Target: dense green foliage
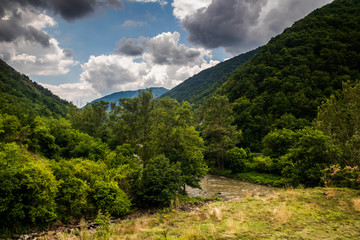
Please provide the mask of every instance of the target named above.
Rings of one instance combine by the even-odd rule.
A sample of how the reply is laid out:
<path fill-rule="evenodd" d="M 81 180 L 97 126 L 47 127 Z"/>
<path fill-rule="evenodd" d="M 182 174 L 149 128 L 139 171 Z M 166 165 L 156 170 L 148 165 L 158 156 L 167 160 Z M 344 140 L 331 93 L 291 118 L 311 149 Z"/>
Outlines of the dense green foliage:
<path fill-rule="evenodd" d="M 66 110 L 67 102 L 54 95 L 49 91 L 31 80 L 26 76 L 20 74 L 10 67 L 4 61 L 0 60 L 0 114 L 8 114 L 17 116 L 20 119 L 27 119 L 33 115 L 52 116 L 66 116 Z"/>
<path fill-rule="evenodd" d="M 264 152 L 268 157 L 256 158 L 254 167 L 259 164 L 263 164 L 263 170 L 267 169 L 272 173 L 276 173 L 286 178 L 289 184 L 297 186 L 297 185 L 302 184 L 306 186 L 317 186 L 321 183 L 322 175 L 322 170 L 334 163 L 338 162 L 342 152 L 333 144 L 330 138 L 324 135 L 321 131 L 315 130 L 309 127 L 303 129 L 295 131 L 296 132 L 286 129 L 278 130 L 270 132 L 263 140 Z M 275 155 L 274 150 L 278 151 Z"/>
<path fill-rule="evenodd" d="M 314 124 L 316 128 L 322 131 L 333 140 L 336 145 L 343 151 L 343 157 L 340 163 L 343 167 L 347 165 L 352 166 L 360 166 L 360 151 L 359 147 L 360 139 L 360 97 L 360 83 L 356 82 L 355 85 L 348 83 L 344 83 L 343 90 L 342 92 L 331 96 L 319 109 L 317 117 Z"/>
<path fill-rule="evenodd" d="M 67 119 L 60 117 L 46 117 L 35 114 L 21 122 L 18 116 L 5 113 L 0 115 L 0 213 L 2 217 L 0 221 L 0 231 L 23 231 L 30 227 L 45 227 L 57 220 L 64 222 L 83 217 L 92 218 L 100 212 L 118 217 L 130 212 L 134 203 L 138 207 L 165 206 L 175 199 L 185 183 L 194 187 L 199 187 L 199 182 L 208 171 L 203 159 L 203 142 L 199 134 L 192 125 L 192 114 L 190 105 L 185 102 L 181 105 L 175 100 L 167 98 L 155 100 L 150 92 L 140 92 L 139 97 L 121 100 L 118 106 L 112 106 L 111 112 L 107 114 L 108 102 L 96 102 L 81 110 L 69 104 Z"/>
<path fill-rule="evenodd" d="M 239 141 L 241 134 L 242 133 L 237 131 L 236 126 L 232 125 L 233 123 L 233 114 L 230 103 L 226 97 L 222 96 L 215 95 L 208 99 L 204 107 L 203 116 L 203 122 L 201 126 L 202 137 L 204 138 L 206 148 L 205 153 L 210 165 L 217 165 L 218 169 L 223 170 L 225 166 L 225 155 L 226 151 L 234 147 Z"/>
<path fill-rule="evenodd" d="M 244 172 L 247 170 L 249 164 L 248 162 L 248 158 L 247 154 L 245 150 L 241 148 L 236 147 L 226 151 L 225 157 L 227 165 L 232 171 L 233 173 L 237 173 Z"/>
<path fill-rule="evenodd" d="M 220 63 L 215 66 L 202 71 L 186 80 L 163 95 L 162 97 L 170 97 L 175 99 L 179 101 L 179 102 L 186 101 L 196 105 L 202 104 L 208 98 L 223 84 L 234 70 L 248 61 L 258 52 L 258 49 L 251 51 L 232 58 Z"/>
<path fill-rule="evenodd" d="M 341 89 L 342 82 L 360 80 L 360 2 L 356 0 L 335 0 L 333 3 L 315 11 L 286 30 L 281 34 L 274 38 L 265 46 L 261 48 L 258 54 L 243 66 L 237 69 L 229 79 L 222 87 L 220 92 L 228 97 L 234 106 L 236 124 L 243 132 L 244 141 L 242 146 L 249 147 L 254 151 L 259 151 L 261 147 L 261 139 L 269 132 L 280 126 L 293 130 L 302 128 L 304 124 L 309 125 L 316 116 L 318 106 L 332 94 Z M 284 118 L 291 120 L 287 125 L 282 119 Z M 284 124 L 279 124 L 280 120 Z"/>
<path fill-rule="evenodd" d="M 163 154 L 159 156 L 150 160 L 144 169 L 142 174 L 142 178 L 139 184 L 138 189 L 138 201 L 142 201 L 142 205 L 149 206 L 169 206 L 172 200 L 174 200 L 179 189 L 184 183 L 182 178 L 181 173 L 180 163 L 175 164 L 170 162 Z"/>

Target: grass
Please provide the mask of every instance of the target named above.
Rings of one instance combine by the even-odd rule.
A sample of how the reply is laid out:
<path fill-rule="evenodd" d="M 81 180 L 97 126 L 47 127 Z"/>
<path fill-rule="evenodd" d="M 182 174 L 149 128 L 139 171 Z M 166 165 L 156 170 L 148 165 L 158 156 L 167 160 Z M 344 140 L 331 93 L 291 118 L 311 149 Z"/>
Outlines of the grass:
<path fill-rule="evenodd" d="M 229 178 L 233 178 L 246 181 L 257 184 L 268 185 L 275 187 L 284 187 L 286 184 L 286 179 L 280 176 L 272 174 L 253 172 L 255 171 L 234 174 L 229 170 L 222 170 L 212 169 L 211 172 L 212 174 L 229 177 Z"/>
<path fill-rule="evenodd" d="M 121 221 L 110 226 L 110 230 L 106 235 L 107 239 L 125 239 L 141 240 L 145 239 L 154 240 L 171 240 L 178 239 L 183 240 L 204 239 L 360 239 L 360 191 L 347 189 L 323 188 L 315 188 L 313 189 L 279 189 L 271 196 L 259 198 L 248 197 L 241 200 L 221 202 L 210 202 L 202 206 L 199 210 L 188 212 L 173 210 Z M 101 235 L 94 233 L 89 233 L 87 229 L 82 229 L 79 234 L 63 234 L 57 239 L 98 239 Z"/>

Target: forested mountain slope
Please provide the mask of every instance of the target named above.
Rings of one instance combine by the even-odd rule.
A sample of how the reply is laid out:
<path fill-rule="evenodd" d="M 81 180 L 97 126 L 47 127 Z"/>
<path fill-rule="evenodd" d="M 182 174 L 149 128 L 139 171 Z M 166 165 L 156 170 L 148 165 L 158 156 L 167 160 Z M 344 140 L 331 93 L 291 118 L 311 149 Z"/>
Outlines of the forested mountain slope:
<path fill-rule="evenodd" d="M 30 80 L 27 76 L 21 74 L 6 64 L 4 61 L 0 60 L 0 113 L 5 113 L 15 115 L 19 117 L 30 113 L 30 112 L 41 115 L 46 116 L 60 115 L 65 116 L 66 112 L 66 107 L 69 103 L 66 101 L 62 100 L 57 96 L 53 94 L 47 89 Z"/>
<path fill-rule="evenodd" d="M 232 58 L 220 63 L 215 66 L 208 69 L 204 70 L 183 82 L 162 96 L 174 98 L 180 102 L 187 101 L 193 104 L 200 104 L 208 97 L 216 91 L 228 78 L 234 70 L 248 61 L 258 52 L 258 49 L 251 51 Z"/>
<path fill-rule="evenodd" d="M 242 67 L 238 68 L 218 92 L 227 96 L 233 105 L 236 116 L 236 123 L 243 132 L 243 144 L 255 150 L 260 150 L 260 140 L 272 129 L 285 127 L 291 129 L 300 128 L 310 123 L 316 116 L 319 105 L 331 95 L 341 90 L 343 82 L 360 80 L 360 0 L 335 0 L 334 2 L 316 10 L 270 41 L 266 46 L 262 47 L 258 54 Z"/>

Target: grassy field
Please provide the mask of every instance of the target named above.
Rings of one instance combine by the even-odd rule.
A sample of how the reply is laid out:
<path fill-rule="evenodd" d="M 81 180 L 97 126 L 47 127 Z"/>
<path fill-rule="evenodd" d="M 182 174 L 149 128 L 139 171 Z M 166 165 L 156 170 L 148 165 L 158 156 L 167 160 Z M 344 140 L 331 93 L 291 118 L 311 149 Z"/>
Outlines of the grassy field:
<path fill-rule="evenodd" d="M 201 207 L 192 211 L 181 211 L 174 209 L 165 210 L 136 218 L 124 220 L 110 225 L 104 224 L 102 228 L 98 227 L 95 232 L 90 232 L 86 229 L 70 233 L 61 233 L 56 239 L 143 239 L 223 239 L 360 239 L 360 191 L 345 189 L 323 188 L 313 189 L 294 189 L 286 190 L 280 189 L 275 191 L 274 195 L 262 198 L 254 198 L 250 196 L 238 201 L 220 201 L 207 203 Z M 50 236 L 42 239 L 55 239 Z"/>

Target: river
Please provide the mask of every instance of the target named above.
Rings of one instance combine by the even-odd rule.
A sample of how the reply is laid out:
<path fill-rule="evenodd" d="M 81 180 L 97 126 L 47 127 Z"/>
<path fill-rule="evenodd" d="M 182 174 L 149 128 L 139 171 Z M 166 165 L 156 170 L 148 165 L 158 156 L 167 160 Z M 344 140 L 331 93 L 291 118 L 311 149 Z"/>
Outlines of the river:
<path fill-rule="evenodd" d="M 190 197 L 194 197 L 198 196 L 205 197 L 212 197 L 217 196 L 225 200 L 236 200 L 241 199 L 247 197 L 257 197 L 271 195 L 273 194 L 273 188 L 265 186 L 250 183 L 242 181 L 221 176 L 207 175 L 201 182 L 202 190 L 194 188 L 187 186 L 186 189 L 187 192 Z"/>

